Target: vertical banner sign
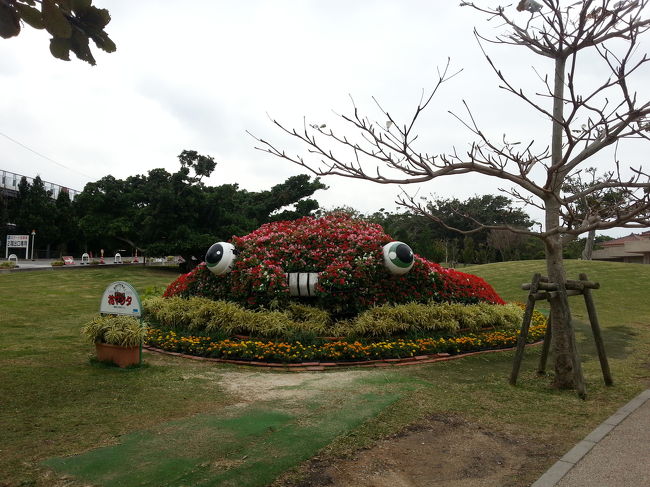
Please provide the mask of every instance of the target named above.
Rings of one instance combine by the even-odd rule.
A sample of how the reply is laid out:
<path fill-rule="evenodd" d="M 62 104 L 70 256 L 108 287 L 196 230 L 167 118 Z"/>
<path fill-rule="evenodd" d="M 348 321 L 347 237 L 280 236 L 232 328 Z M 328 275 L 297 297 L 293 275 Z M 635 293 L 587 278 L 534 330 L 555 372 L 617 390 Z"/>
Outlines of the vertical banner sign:
<path fill-rule="evenodd" d="M 29 235 L 6 235 L 6 254 L 5 259 L 7 259 L 9 254 L 9 248 L 24 248 L 28 253 L 29 245 Z M 25 258 L 27 259 L 27 253 Z"/>
<path fill-rule="evenodd" d="M 136 290 L 129 283 L 122 281 L 117 281 L 108 285 L 103 295 L 100 306 L 100 314 L 124 315 L 136 317 L 140 317 L 142 308 L 140 298 Z"/>

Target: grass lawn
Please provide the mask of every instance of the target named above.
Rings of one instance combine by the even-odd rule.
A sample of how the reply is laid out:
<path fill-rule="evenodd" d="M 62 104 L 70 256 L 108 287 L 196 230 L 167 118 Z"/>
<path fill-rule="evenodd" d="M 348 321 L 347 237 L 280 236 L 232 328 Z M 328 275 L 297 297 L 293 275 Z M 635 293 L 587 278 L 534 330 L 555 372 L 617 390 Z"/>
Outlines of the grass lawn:
<path fill-rule="evenodd" d="M 581 297 L 570 297 L 587 381 L 588 399 L 581 402 L 574 393 L 549 389 L 550 378 L 534 374 L 540 347 L 527 349 L 518 388 L 507 385 L 513 352 L 480 355 L 437 364 L 385 369 L 293 374 L 255 371 L 244 367 L 216 365 L 145 353 L 145 367 L 123 370 L 91 363 L 92 347 L 82 342 L 79 326 L 96 313 L 104 287 L 113 280 L 126 280 L 142 292 L 146 287 L 165 285 L 174 277 L 171 273 L 136 267 L 0 274 L 0 486 L 100 485 L 111 486 L 205 485 L 262 486 L 320 452 L 322 458 L 348 454 L 423 418 L 437 414 L 453 414 L 497 431 L 522 433 L 545 444 L 559 456 L 625 402 L 648 386 L 650 347 L 650 305 L 645 295 L 650 286 L 650 266 L 577 261 L 568 263 L 569 279 L 584 271 L 602 287 L 594 292 L 615 384 L 608 389 L 603 384 Z M 525 300 L 519 284 L 530 281 L 533 272 L 544 272 L 543 261 L 484 265 L 462 270 L 486 278 L 506 300 Z M 549 465 L 540 463 L 521 484 L 533 480 Z"/>

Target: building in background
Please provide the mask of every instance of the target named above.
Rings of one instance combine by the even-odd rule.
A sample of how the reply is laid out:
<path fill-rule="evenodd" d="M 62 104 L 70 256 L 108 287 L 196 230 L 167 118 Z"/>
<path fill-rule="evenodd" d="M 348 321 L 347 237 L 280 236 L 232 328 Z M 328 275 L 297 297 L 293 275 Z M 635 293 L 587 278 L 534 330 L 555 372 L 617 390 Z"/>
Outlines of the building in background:
<path fill-rule="evenodd" d="M 632 263 L 650 264 L 650 231 L 639 234 L 633 234 L 598 244 L 604 248 L 593 251 L 592 260 L 599 260 Z"/>

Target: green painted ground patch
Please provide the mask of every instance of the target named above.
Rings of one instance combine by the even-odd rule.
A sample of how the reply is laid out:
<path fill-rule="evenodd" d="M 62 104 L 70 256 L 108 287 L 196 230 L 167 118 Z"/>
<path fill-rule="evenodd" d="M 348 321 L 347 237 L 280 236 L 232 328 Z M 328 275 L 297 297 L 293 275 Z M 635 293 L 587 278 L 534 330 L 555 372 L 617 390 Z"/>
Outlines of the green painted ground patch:
<path fill-rule="evenodd" d="M 349 394 L 344 398 L 330 403 L 326 415 L 323 410 L 292 412 L 276 409 L 271 405 L 262 409 L 257 405 L 238 410 L 236 415 L 200 415 L 163 424 L 150 430 L 134 432 L 123 437 L 118 445 L 96 449 L 80 455 L 48 460 L 43 464 L 58 471 L 88 482 L 106 487 L 155 486 L 226 486 L 251 487 L 267 485 L 281 473 L 309 458 L 339 435 L 353 429 L 366 420 L 376 415 L 399 397 L 395 394 Z"/>

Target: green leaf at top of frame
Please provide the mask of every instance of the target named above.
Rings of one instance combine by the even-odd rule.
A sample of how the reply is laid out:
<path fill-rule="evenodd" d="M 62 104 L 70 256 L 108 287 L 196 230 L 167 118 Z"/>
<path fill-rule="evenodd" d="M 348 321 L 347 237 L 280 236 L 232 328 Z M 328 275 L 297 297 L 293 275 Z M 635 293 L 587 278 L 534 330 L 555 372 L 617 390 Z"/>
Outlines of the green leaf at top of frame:
<path fill-rule="evenodd" d="M 53 37 L 66 39 L 71 37 L 72 33 L 72 26 L 59 6 L 52 0 L 42 0 L 42 19 L 46 29 Z"/>
<path fill-rule="evenodd" d="M 20 3 L 16 3 L 15 7 L 19 14 L 21 19 L 25 22 L 32 27 L 36 29 L 44 29 L 45 27 L 43 20 L 41 11 L 33 7 Z"/>
<path fill-rule="evenodd" d="M 7 39 L 16 36 L 20 33 L 20 18 L 18 13 L 11 7 L 0 1 L 0 37 Z"/>
<path fill-rule="evenodd" d="M 70 39 L 60 38 L 55 37 L 50 40 L 50 51 L 54 57 L 66 61 L 70 61 L 69 52 L 71 48 L 71 43 Z"/>
<path fill-rule="evenodd" d="M 77 14 L 81 14 L 91 7 L 92 3 L 92 0 L 71 0 L 71 7 L 73 11 Z"/>
<path fill-rule="evenodd" d="M 70 40 L 71 45 L 70 50 L 72 50 L 79 59 L 85 61 L 94 66 L 96 63 L 89 46 L 89 39 L 87 35 L 79 30 L 75 30 Z"/>
<path fill-rule="evenodd" d="M 98 48 L 102 49 L 106 52 L 111 53 L 116 51 L 116 46 L 114 42 L 110 39 L 106 33 L 103 31 L 97 34 L 91 34 L 90 36 Z"/>
<path fill-rule="evenodd" d="M 83 24 L 90 25 L 99 29 L 102 29 L 110 22 L 111 18 L 109 11 L 106 9 L 102 9 L 95 7 L 91 5 L 82 12 L 80 12 L 79 17 L 80 20 Z"/>

